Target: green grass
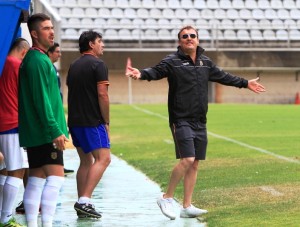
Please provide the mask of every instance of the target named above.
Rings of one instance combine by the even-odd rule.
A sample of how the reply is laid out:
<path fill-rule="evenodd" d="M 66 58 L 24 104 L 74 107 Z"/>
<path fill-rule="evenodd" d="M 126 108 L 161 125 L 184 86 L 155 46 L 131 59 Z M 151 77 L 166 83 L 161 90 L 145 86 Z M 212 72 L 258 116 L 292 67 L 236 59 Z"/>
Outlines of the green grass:
<path fill-rule="evenodd" d="M 220 105 L 210 104 L 209 108 L 208 119 L 208 131 L 220 135 L 245 143 L 294 160 L 298 160 L 298 163 L 292 163 L 258 151 L 230 142 L 210 136 L 207 154 L 207 160 L 200 163 L 198 177 L 193 198 L 195 205 L 209 210 L 208 214 L 203 217 L 209 226 L 300 226 L 300 105 Z M 138 105 L 138 107 L 160 115 L 161 116 L 147 114 L 128 105 L 111 105 L 111 132 L 112 152 L 143 172 L 160 185 L 165 190 L 173 167 L 177 162 L 174 155 L 174 145 L 166 142 L 173 140 L 168 126 L 166 105 Z M 183 187 L 181 183 L 177 188 L 175 197 L 181 201 L 183 193 Z M 269 187 L 279 193 L 274 195 L 270 192 L 264 191 L 262 187 Z"/>

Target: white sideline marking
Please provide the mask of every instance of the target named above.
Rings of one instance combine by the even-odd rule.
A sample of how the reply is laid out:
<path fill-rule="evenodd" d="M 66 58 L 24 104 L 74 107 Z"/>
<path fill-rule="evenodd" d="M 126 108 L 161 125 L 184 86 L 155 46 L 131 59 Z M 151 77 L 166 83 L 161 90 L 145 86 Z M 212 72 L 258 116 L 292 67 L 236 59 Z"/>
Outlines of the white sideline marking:
<path fill-rule="evenodd" d="M 168 139 L 164 139 L 164 142 L 168 144 L 173 144 L 173 141 Z"/>
<path fill-rule="evenodd" d="M 259 188 L 264 191 L 269 193 L 274 196 L 283 196 L 284 194 L 271 187 L 267 186 L 263 186 Z"/>
<path fill-rule="evenodd" d="M 222 139 L 239 145 L 243 147 L 244 147 L 264 153 L 279 159 L 282 160 L 293 163 L 300 164 L 300 161 L 290 158 L 276 154 L 264 149 L 247 144 L 230 138 L 213 133 L 208 131 L 207 133 L 212 136 L 216 138 Z M 168 120 L 168 117 L 150 111 L 136 106 L 135 105 L 131 105 L 133 108 L 137 110 L 145 113 L 151 115 L 161 118 L 165 120 Z"/>

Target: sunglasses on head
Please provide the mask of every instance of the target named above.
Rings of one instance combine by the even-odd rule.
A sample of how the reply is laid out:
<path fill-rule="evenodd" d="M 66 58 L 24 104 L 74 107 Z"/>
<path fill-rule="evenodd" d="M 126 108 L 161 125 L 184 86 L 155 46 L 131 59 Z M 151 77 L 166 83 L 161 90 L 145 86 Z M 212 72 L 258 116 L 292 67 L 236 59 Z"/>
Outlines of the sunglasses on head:
<path fill-rule="evenodd" d="M 189 37 L 192 39 L 194 39 L 198 36 L 195 34 L 184 34 L 184 36 L 183 34 L 181 38 L 183 39 L 187 39 Z"/>

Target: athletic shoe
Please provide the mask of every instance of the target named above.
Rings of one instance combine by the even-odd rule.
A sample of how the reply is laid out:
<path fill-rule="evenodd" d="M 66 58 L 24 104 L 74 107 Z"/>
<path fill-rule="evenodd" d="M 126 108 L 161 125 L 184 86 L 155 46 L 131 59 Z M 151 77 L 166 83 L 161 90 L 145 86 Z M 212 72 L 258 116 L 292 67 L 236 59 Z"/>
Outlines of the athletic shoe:
<path fill-rule="evenodd" d="M 173 198 L 168 198 L 164 199 L 163 196 L 157 199 L 157 203 L 161 210 L 161 211 L 164 215 L 172 220 L 174 220 L 176 217 L 176 215 L 173 204 L 174 201 Z"/>
<path fill-rule="evenodd" d="M 25 225 L 22 225 L 18 223 L 15 219 L 16 218 L 11 218 L 8 222 L 4 224 L 0 223 L 0 227 L 25 227 Z"/>
<path fill-rule="evenodd" d="M 77 213 L 77 217 L 80 218 L 85 218 L 92 217 L 88 215 L 83 213 L 80 211 L 76 211 Z"/>
<path fill-rule="evenodd" d="M 96 211 L 94 205 L 90 204 L 81 204 L 77 202 L 74 205 L 74 209 L 79 212 L 83 214 L 89 215 L 91 217 L 96 218 L 100 218 L 103 216 L 98 212 Z"/>
<path fill-rule="evenodd" d="M 16 210 L 16 213 L 21 214 L 25 214 L 25 210 L 23 201 L 21 201 L 18 205 L 15 210 Z"/>
<path fill-rule="evenodd" d="M 181 219 L 182 218 L 194 218 L 200 215 L 208 213 L 208 211 L 206 210 L 197 208 L 192 205 L 188 206 L 190 207 L 184 208 L 182 206 L 180 214 Z"/>
<path fill-rule="evenodd" d="M 66 176 L 71 174 L 74 173 L 74 170 L 66 169 L 64 167 L 64 175 Z"/>

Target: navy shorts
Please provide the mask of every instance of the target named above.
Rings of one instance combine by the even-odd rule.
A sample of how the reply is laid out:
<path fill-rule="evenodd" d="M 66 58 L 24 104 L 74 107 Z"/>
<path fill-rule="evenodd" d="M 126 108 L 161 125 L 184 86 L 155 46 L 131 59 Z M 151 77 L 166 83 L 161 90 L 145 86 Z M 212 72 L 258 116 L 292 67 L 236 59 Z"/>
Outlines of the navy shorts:
<path fill-rule="evenodd" d="M 81 147 L 84 152 L 84 153 L 88 153 L 96 149 L 105 148 L 110 148 L 110 143 L 105 125 L 106 124 L 101 124 L 96 127 L 69 127 L 70 132 L 72 137 L 73 145 L 76 147 Z"/>
<path fill-rule="evenodd" d="M 174 141 L 175 145 L 176 153 L 176 157 L 177 159 L 193 157 L 197 160 L 205 160 L 206 156 L 207 142 L 207 133 L 206 124 L 199 122 L 179 122 L 173 124 L 170 126 Z"/>
<path fill-rule="evenodd" d="M 59 149 L 54 148 L 53 143 L 49 143 L 38 146 L 32 147 L 27 147 L 27 152 L 29 167 L 30 169 L 35 168 L 39 168 L 45 165 L 52 164 L 60 165 L 64 166 L 63 157 L 63 151 L 57 150 Z"/>

